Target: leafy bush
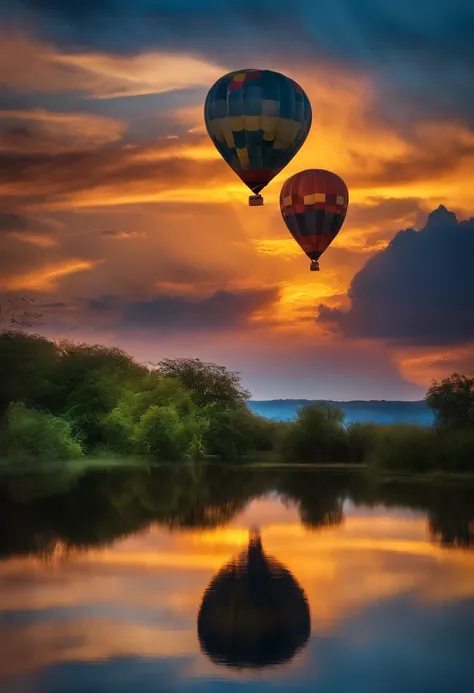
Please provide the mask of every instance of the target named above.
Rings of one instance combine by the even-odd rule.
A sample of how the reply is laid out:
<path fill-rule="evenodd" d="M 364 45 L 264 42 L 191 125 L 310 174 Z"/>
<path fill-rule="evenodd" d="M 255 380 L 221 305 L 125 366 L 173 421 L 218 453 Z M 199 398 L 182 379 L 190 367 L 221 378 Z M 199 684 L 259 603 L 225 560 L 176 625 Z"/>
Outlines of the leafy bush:
<path fill-rule="evenodd" d="M 439 468 L 439 452 L 436 445 L 436 432 L 432 429 L 410 424 L 395 424 L 391 425 L 379 426 L 377 430 L 376 442 L 371 459 L 374 466 L 388 471 L 410 471 L 420 473 Z"/>
<path fill-rule="evenodd" d="M 393 425 L 376 427 L 376 443 L 370 455 L 370 461 L 375 468 L 387 471 L 413 473 L 423 473 L 435 471 L 456 472 L 463 472 L 474 471 L 474 432 L 463 430 L 455 430 L 441 431 L 431 428 L 406 424 Z"/>
<path fill-rule="evenodd" d="M 209 426 L 205 437 L 207 453 L 215 455 L 226 461 L 236 461 L 243 456 L 252 452 L 258 452 L 272 450 L 274 446 L 276 424 L 256 415 L 244 405 L 236 408 L 221 408 L 217 406 L 208 407 L 206 411 L 209 422 Z"/>
<path fill-rule="evenodd" d="M 190 417 L 182 418 L 176 408 L 172 405 L 164 406 L 151 405 L 141 417 L 134 431 L 133 440 L 138 453 L 146 455 L 152 459 L 163 461 L 177 461 L 200 450 L 200 444 L 202 422 L 197 418 Z"/>
<path fill-rule="evenodd" d="M 320 462 L 324 463 L 345 462 L 349 461 L 350 455 L 347 431 L 343 425 L 344 415 L 341 410 L 330 405 L 318 404 L 309 404 L 299 409 L 296 421 L 283 432 L 280 442 L 280 453 L 283 460 L 290 462 Z"/>
<path fill-rule="evenodd" d="M 352 422 L 346 426 L 348 448 L 350 461 L 356 463 L 364 463 L 373 452 L 375 448 L 377 440 L 377 425 L 372 423 Z"/>
<path fill-rule="evenodd" d="M 440 462 L 439 468 L 444 471 L 449 472 L 474 472 L 474 431 L 468 430 L 457 430 L 439 434 L 437 439 L 438 451 Z"/>
<path fill-rule="evenodd" d="M 64 460 L 78 458 L 83 455 L 80 443 L 73 436 L 70 424 L 63 419 L 46 412 L 26 407 L 24 403 L 18 402 L 10 405 L 7 411 L 6 419 L 1 436 L 1 447 L 8 458 L 21 461 L 29 461 L 35 459 L 46 461 Z"/>

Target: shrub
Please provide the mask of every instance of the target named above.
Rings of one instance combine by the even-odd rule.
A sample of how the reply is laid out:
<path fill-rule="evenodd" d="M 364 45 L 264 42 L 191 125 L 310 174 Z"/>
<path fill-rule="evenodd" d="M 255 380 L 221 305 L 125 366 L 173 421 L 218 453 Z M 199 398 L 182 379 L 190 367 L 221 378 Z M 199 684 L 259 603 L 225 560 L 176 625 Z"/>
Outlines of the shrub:
<path fill-rule="evenodd" d="M 153 459 L 163 461 L 174 461 L 182 459 L 189 455 L 201 451 L 202 428 L 204 424 L 203 420 L 192 416 L 182 418 L 176 408 L 172 405 L 164 406 L 151 405 L 141 417 L 135 428 L 133 436 L 133 442 L 138 453 L 146 455 Z"/>
<path fill-rule="evenodd" d="M 1 446 L 8 458 L 21 461 L 37 460 L 50 461 L 73 459 L 83 455 L 80 443 L 72 435 L 70 424 L 63 419 L 49 413 L 26 407 L 24 403 L 18 402 L 10 405 L 7 411 L 6 419 L 2 435 Z"/>
<path fill-rule="evenodd" d="M 436 431 L 431 428 L 408 424 L 394 424 L 377 427 L 376 443 L 372 452 L 371 459 L 374 466 L 387 471 L 410 471 L 420 473 L 436 469 L 440 467 L 440 457 Z"/>
<path fill-rule="evenodd" d="M 279 446 L 282 459 L 289 462 L 319 462 L 328 463 L 348 461 L 350 456 L 349 452 L 347 432 L 343 425 L 344 414 L 339 408 L 328 405 L 320 404 L 310 404 L 301 408 L 294 423 L 290 424 L 282 433 Z"/>
<path fill-rule="evenodd" d="M 374 451 L 376 445 L 377 429 L 377 425 L 372 423 L 353 422 L 347 425 L 347 437 L 350 461 L 356 463 L 362 463 L 366 461 Z"/>
<path fill-rule="evenodd" d="M 438 434 L 437 438 L 438 452 L 440 460 L 440 469 L 447 472 L 474 472 L 474 431 L 468 430 L 459 430 L 455 431 Z"/>
<path fill-rule="evenodd" d="M 273 429 L 272 422 L 266 420 L 253 414 L 246 406 L 235 408 L 221 408 L 214 406 L 207 409 L 209 424 L 206 436 L 206 449 L 209 454 L 218 456 L 225 461 L 235 461 L 252 451 L 260 451 L 272 449 Z"/>

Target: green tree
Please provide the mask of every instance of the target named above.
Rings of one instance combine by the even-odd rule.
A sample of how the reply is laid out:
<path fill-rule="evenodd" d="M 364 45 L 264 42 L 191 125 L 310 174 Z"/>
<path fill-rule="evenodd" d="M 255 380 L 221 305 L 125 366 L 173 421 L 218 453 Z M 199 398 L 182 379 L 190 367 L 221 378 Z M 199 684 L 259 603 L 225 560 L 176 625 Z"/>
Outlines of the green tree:
<path fill-rule="evenodd" d="M 104 428 L 107 447 L 118 452 L 138 452 L 137 446 L 143 452 L 143 446 L 137 444 L 137 427 L 141 426 L 142 419 L 153 406 L 161 409 L 171 406 L 177 413 L 182 422 L 188 417 L 193 423 L 195 435 L 191 447 L 196 454 L 203 451 L 203 444 L 202 437 L 207 424 L 207 419 L 204 413 L 200 412 L 197 406 L 193 401 L 190 393 L 179 381 L 164 377 L 157 371 L 152 371 L 139 381 L 136 391 L 129 389 L 125 392 L 112 410 L 103 418 L 102 423 Z"/>
<path fill-rule="evenodd" d="M 233 408 L 223 408 L 213 404 L 207 410 L 209 425 L 206 435 L 206 449 L 209 454 L 218 456 L 224 461 L 236 461 L 243 456 L 253 452 L 261 452 L 273 450 L 275 442 L 275 432 L 277 425 L 273 422 L 256 415 L 245 405 Z"/>
<path fill-rule="evenodd" d="M 242 387 L 239 374 L 228 370 L 226 367 L 202 361 L 196 358 L 181 358 L 177 359 L 165 359 L 158 364 L 158 368 L 161 374 L 165 376 L 178 379 L 186 388 L 192 392 L 194 401 L 200 406 L 211 404 L 219 404 L 225 407 L 238 407 L 247 402 L 250 397 L 250 393 Z"/>
<path fill-rule="evenodd" d="M 347 425 L 347 436 L 350 461 L 356 463 L 361 463 L 366 461 L 375 448 L 376 444 L 377 428 L 376 424 L 368 422 L 353 422 Z"/>
<path fill-rule="evenodd" d="M 54 413 L 63 415 L 71 422 L 74 432 L 79 435 L 87 451 L 91 450 L 106 443 L 103 420 L 114 408 L 127 390 L 137 388 L 148 372 L 147 368 L 139 364 L 130 356 L 118 348 L 72 342 L 67 340 L 62 340 L 57 345 L 58 357 L 56 366 L 43 401 L 44 406 Z"/>
<path fill-rule="evenodd" d="M 435 414 L 437 426 L 441 429 L 457 429 L 474 427 L 474 373 L 468 376 L 455 373 L 439 382 L 434 380 L 426 395 L 425 401 Z"/>
<path fill-rule="evenodd" d="M 400 423 L 381 426 L 377 428 L 376 444 L 370 459 L 372 465 L 380 470 L 389 471 L 400 471 L 422 473 L 441 468 L 441 454 L 440 445 L 442 441 L 442 437 L 440 433 L 432 428 L 410 424 Z"/>
<path fill-rule="evenodd" d="M 169 462 L 180 460 L 194 453 L 200 437 L 200 420 L 190 416 L 182 418 L 174 405 L 163 406 L 151 405 L 141 417 L 134 431 L 133 436 L 137 451 L 152 459 Z"/>
<path fill-rule="evenodd" d="M 0 416 L 4 413 L 11 402 L 22 401 L 28 406 L 42 403 L 53 377 L 57 362 L 58 354 L 54 343 L 39 335 L 10 331 L 0 332 Z"/>
<path fill-rule="evenodd" d="M 1 435 L 1 446 L 3 453 L 10 459 L 25 461 L 36 459 L 46 461 L 67 460 L 81 457 L 83 453 L 80 444 L 73 435 L 69 423 L 61 418 L 46 412 L 26 407 L 24 403 L 18 402 L 10 405 L 7 412 L 6 419 Z"/>
<path fill-rule="evenodd" d="M 349 459 L 348 439 L 347 432 L 343 425 L 344 413 L 339 408 L 324 404 L 309 404 L 299 409 L 297 417 L 294 423 L 285 428 L 280 443 L 280 451 L 282 456 L 286 461 L 303 462 L 321 462 L 325 463 L 344 462 Z"/>

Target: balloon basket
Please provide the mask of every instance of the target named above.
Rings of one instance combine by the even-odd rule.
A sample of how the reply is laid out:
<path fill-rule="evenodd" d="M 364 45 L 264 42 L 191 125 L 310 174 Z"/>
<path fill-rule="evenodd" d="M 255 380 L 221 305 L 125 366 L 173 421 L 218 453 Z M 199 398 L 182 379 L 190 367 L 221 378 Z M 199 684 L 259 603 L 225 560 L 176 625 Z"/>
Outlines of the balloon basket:
<path fill-rule="evenodd" d="M 313 260 L 311 263 L 310 267 L 310 271 L 320 271 L 320 267 L 318 261 Z"/>
<path fill-rule="evenodd" d="M 264 203 L 263 197 L 261 195 L 257 194 L 258 195 L 253 195 L 249 196 L 249 206 L 253 207 L 254 206 L 262 206 Z"/>

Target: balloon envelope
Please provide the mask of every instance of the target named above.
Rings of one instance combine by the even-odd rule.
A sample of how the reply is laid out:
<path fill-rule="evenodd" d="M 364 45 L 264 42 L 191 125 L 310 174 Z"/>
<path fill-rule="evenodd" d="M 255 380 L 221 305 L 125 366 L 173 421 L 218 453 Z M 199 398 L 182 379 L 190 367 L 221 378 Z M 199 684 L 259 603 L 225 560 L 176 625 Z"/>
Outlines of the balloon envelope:
<path fill-rule="evenodd" d="M 349 199 L 349 193 L 346 185 L 342 179 L 334 173 L 320 169 L 309 169 L 298 173 L 288 179 L 283 185 L 280 196 L 280 207 L 283 218 L 290 232 L 303 250 L 310 259 L 316 261 L 331 243 L 342 227 L 347 211 Z"/>
<path fill-rule="evenodd" d="M 268 70 L 245 69 L 232 72 L 220 78 L 211 88 L 206 98 L 204 112 L 206 128 L 212 141 L 223 158 L 248 187 L 257 194 L 287 165 L 303 144 L 311 127 L 312 113 L 309 100 L 302 88 L 291 79 L 277 72 Z"/>

